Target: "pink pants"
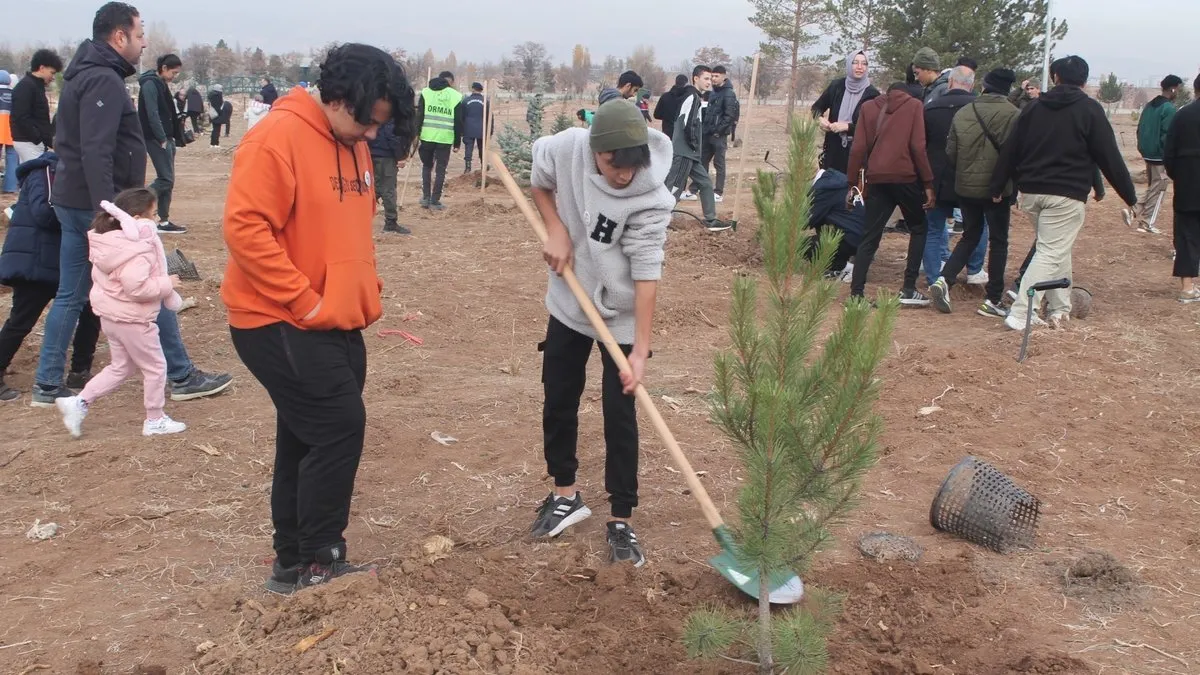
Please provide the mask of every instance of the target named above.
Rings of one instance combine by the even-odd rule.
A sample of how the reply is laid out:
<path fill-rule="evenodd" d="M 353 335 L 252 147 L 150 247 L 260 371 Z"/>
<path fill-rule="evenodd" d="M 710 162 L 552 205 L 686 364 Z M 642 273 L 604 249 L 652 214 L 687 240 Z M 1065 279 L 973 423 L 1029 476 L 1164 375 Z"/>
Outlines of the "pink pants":
<path fill-rule="evenodd" d="M 144 403 L 148 421 L 162 418 L 165 401 L 166 373 L 166 361 L 159 339 L 159 329 L 156 323 L 127 323 L 114 321 L 101 317 L 101 327 L 109 342 L 111 362 L 85 386 L 79 396 L 89 405 L 98 399 L 110 393 L 139 370 L 143 373 L 144 383 Z"/>

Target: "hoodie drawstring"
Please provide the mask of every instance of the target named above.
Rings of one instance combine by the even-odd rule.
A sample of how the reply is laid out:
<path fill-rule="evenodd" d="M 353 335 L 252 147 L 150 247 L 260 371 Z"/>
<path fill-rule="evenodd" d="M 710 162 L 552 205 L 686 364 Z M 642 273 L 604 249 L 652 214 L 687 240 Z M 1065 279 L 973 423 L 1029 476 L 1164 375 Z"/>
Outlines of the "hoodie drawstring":
<path fill-rule="evenodd" d="M 339 196 L 339 202 L 344 201 L 343 179 L 340 164 L 340 148 L 335 138 L 334 142 L 335 160 L 337 169 Z"/>

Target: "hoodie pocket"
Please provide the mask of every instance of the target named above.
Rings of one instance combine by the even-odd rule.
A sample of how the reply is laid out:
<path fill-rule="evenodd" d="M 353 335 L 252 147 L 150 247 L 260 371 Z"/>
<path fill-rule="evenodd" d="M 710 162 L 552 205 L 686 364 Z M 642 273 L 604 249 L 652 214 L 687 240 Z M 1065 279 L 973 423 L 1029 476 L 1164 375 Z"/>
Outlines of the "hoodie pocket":
<path fill-rule="evenodd" d="M 335 329 L 351 330 L 364 328 L 378 319 L 382 313 L 379 282 L 374 265 L 370 261 L 358 260 L 345 260 L 326 264 L 324 285 L 321 292 L 322 300 L 320 311 L 311 321 L 301 321 L 303 327 L 322 330 Z"/>
<path fill-rule="evenodd" d="M 593 300 L 601 316 L 607 320 L 616 318 L 622 314 L 628 314 L 633 312 L 635 294 L 630 290 L 615 289 L 602 284 L 594 293 Z"/>

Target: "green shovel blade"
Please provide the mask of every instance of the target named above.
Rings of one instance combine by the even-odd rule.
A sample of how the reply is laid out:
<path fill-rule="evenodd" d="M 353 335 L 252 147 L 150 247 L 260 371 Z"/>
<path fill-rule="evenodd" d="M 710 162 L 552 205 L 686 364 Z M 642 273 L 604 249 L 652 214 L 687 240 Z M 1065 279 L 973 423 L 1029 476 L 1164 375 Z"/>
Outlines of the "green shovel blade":
<path fill-rule="evenodd" d="M 725 578 L 749 596 L 758 599 L 760 595 L 760 575 L 758 571 L 746 566 L 740 561 L 732 535 L 724 525 L 713 530 L 714 536 L 724 552 L 708 560 L 710 564 Z M 795 573 L 790 570 L 772 570 L 768 577 L 769 601 L 773 604 L 795 604 L 803 598 L 803 583 Z"/>

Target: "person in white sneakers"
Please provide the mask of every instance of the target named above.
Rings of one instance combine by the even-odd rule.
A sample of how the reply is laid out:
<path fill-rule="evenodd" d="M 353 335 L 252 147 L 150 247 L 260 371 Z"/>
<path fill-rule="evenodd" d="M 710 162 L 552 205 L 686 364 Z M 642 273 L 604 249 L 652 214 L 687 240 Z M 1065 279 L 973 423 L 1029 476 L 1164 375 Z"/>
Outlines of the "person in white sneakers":
<path fill-rule="evenodd" d="M 90 406 L 139 371 L 143 374 L 146 415 L 142 431 L 144 436 L 181 433 L 187 425 L 173 420 L 164 413 L 167 368 L 156 321 L 162 306 L 177 312 L 183 303 L 175 288 L 179 283 L 177 275 L 168 275 L 165 253 L 157 232 L 156 213 L 157 195 L 149 188 L 132 188 L 117 195 L 114 203 L 104 200 L 100 204 L 104 212 L 98 213 L 88 234 L 93 284 L 89 298 L 110 345 L 111 363 L 87 383 L 79 395 L 56 399 L 55 403 L 70 434 L 78 439 Z"/>

